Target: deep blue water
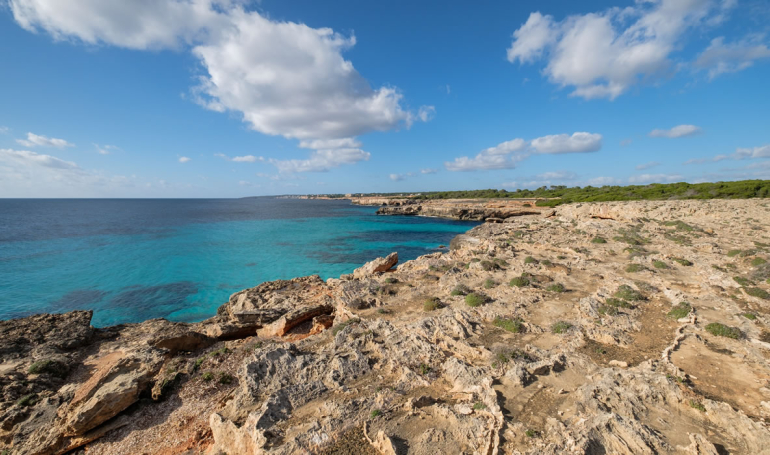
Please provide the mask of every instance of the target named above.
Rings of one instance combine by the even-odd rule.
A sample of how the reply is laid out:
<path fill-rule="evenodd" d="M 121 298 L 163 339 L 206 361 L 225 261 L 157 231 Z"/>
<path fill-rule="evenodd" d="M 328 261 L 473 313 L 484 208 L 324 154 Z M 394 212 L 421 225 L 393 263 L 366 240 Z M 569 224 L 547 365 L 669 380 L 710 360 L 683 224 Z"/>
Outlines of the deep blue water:
<path fill-rule="evenodd" d="M 28 200 L 0 199 L 0 320 L 44 312 L 63 312 L 78 309 L 95 309 L 93 325 L 103 326 L 163 317 L 176 321 L 197 321 L 212 316 L 233 292 L 271 280 L 318 274 L 324 279 L 346 273 L 374 258 L 397 250 L 401 262 L 435 251 L 440 244 L 448 245 L 452 237 L 473 227 L 474 223 L 415 217 L 376 216 L 374 207 L 355 207 L 347 201 L 336 201 L 260 198 L 192 200 Z"/>

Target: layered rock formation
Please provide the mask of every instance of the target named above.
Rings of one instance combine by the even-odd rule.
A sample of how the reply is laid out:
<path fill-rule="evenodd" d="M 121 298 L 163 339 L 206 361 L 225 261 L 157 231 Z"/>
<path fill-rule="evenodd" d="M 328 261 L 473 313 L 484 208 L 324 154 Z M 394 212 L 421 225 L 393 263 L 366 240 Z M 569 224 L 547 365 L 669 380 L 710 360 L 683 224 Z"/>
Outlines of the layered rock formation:
<path fill-rule="evenodd" d="M 770 231 L 770 202 L 732 200 L 574 204 L 534 216 L 506 217 L 503 223 L 486 223 L 456 238 L 449 252 L 429 254 L 391 270 L 398 258 L 381 258 L 342 278 L 324 281 L 315 276 L 266 283 L 234 294 L 212 319 L 191 325 L 158 320 L 102 329 L 90 328 L 90 312 L 37 316 L 0 323 L 2 386 L 0 448 L 8 453 L 62 453 L 83 446 L 89 454 L 157 453 L 166 454 L 276 454 L 609 453 L 758 454 L 770 448 L 770 363 Z"/>
<path fill-rule="evenodd" d="M 511 217 L 540 214 L 543 209 L 536 206 L 536 199 L 482 199 L 476 200 L 462 199 L 431 200 L 354 198 L 353 203 L 361 205 L 373 205 L 380 206 L 376 213 L 383 215 L 407 215 L 437 217 L 461 220 L 494 221 L 499 222 Z"/>

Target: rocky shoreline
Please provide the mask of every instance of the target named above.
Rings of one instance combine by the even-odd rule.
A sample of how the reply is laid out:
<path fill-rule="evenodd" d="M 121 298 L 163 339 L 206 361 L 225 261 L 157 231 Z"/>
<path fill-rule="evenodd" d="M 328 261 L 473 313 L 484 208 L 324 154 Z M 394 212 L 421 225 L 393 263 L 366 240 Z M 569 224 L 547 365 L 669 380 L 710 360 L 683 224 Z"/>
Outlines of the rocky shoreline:
<path fill-rule="evenodd" d="M 380 206 L 376 213 L 380 215 L 392 215 L 425 216 L 460 220 L 501 222 L 510 217 L 541 214 L 544 210 L 550 212 L 550 210 L 535 206 L 538 199 L 457 199 L 425 200 L 401 198 L 353 197 L 351 201 L 354 205 Z"/>
<path fill-rule="evenodd" d="M 86 449 L 88 454 L 158 453 L 163 454 L 275 454 L 594 453 L 766 454 L 770 445 L 770 286 L 770 203 L 766 200 L 658 201 L 566 205 L 551 209 L 477 201 L 406 204 L 391 200 L 381 212 L 489 221 L 454 239 L 449 252 L 431 254 L 396 266 L 397 255 L 372 261 L 351 274 L 324 281 L 315 276 L 269 282 L 235 293 L 211 319 L 189 325 L 160 319 L 99 329 L 91 327 L 88 310 L 0 321 L 0 384 L 0 451 L 9 454 L 55 454 Z"/>

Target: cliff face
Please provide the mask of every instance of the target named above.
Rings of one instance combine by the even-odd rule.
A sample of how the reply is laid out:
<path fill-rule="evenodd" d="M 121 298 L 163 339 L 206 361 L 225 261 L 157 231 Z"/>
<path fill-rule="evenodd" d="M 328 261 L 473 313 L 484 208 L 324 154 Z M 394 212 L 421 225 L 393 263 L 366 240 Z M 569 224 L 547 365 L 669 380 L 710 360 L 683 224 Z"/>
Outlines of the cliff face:
<path fill-rule="evenodd" d="M 89 454 L 431 453 L 690 453 L 763 453 L 770 444 L 766 419 L 770 417 L 770 331 L 770 265 L 769 202 L 728 200 L 581 204 L 558 207 L 555 213 L 505 218 L 504 222 L 483 224 L 453 240 L 450 252 L 427 255 L 389 270 L 397 257 L 377 260 L 350 275 L 324 281 L 315 276 L 269 282 L 234 294 L 214 318 L 193 325 L 157 320 L 103 329 L 90 328 L 90 312 L 35 316 L 0 323 L 1 386 L 0 447 L 12 453 L 62 453 L 84 445 Z M 462 210 L 480 209 L 472 204 L 447 206 Z"/>

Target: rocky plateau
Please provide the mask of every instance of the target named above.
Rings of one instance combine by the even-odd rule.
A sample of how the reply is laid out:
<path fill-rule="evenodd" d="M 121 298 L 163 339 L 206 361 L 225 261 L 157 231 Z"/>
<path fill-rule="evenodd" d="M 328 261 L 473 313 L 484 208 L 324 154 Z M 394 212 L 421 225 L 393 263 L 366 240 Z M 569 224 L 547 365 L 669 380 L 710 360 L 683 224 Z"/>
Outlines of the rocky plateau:
<path fill-rule="evenodd" d="M 233 294 L 213 318 L 197 323 L 175 323 L 160 319 L 105 328 L 92 328 L 90 311 L 40 315 L 0 322 L 0 453 L 5 454 L 474 454 L 770 454 L 770 201 L 761 200 L 655 201 L 569 204 L 546 210 L 524 201 L 446 201 L 416 204 L 390 200 L 379 212 L 489 221 L 453 239 L 450 249 L 400 264 L 396 253 L 373 261 L 347 275 L 322 281 L 317 275 L 269 282 Z"/>

